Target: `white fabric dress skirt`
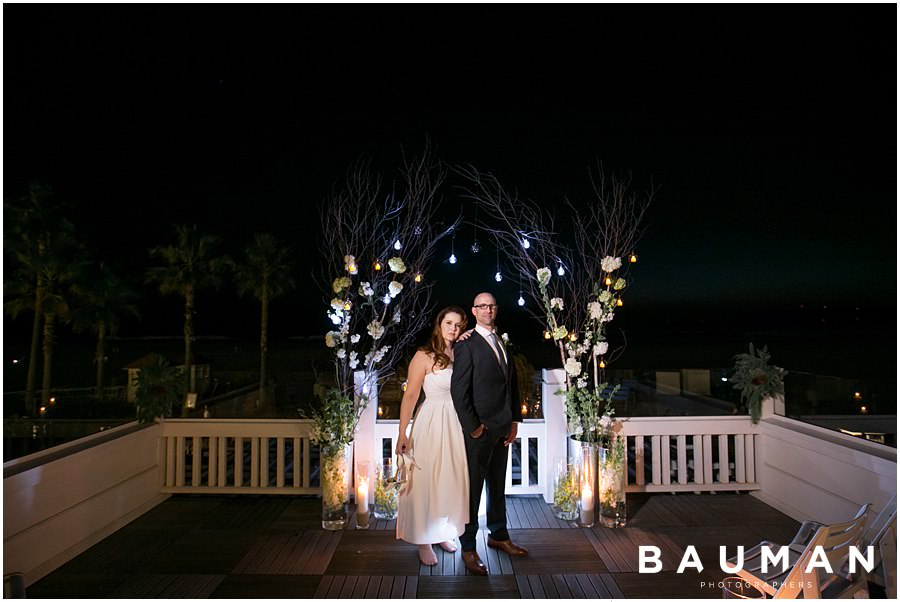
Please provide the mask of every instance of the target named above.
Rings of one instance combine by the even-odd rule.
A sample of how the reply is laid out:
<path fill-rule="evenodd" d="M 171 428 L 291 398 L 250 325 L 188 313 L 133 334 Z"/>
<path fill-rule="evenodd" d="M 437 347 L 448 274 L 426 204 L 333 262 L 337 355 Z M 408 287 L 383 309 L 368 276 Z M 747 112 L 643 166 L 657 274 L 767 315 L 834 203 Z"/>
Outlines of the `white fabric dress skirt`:
<path fill-rule="evenodd" d="M 450 394 L 451 367 L 425 375 L 423 386 L 425 398 L 414 420 L 410 440 L 415 466 L 410 472 L 410 485 L 399 497 L 396 538 L 415 544 L 432 544 L 454 539 L 462 534 L 468 521 L 469 485 L 464 436 Z"/>

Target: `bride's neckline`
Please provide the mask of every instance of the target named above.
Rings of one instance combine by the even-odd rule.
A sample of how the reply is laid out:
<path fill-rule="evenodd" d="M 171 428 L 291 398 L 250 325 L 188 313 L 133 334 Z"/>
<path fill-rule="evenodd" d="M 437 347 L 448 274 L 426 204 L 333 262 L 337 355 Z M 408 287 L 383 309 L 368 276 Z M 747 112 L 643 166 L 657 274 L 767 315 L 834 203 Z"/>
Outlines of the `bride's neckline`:
<path fill-rule="evenodd" d="M 444 372 L 451 369 L 453 364 L 452 361 L 447 367 L 440 370 L 432 371 L 427 373 L 426 376 L 432 375 Z"/>

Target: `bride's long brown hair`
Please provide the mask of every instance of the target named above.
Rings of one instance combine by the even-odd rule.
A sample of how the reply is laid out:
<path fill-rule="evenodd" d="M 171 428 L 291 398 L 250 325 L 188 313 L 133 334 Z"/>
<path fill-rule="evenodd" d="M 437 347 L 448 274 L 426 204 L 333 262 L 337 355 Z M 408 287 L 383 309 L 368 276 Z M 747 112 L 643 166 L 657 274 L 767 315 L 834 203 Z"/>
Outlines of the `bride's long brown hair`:
<path fill-rule="evenodd" d="M 441 325 L 443 320 L 448 313 L 456 313 L 461 316 L 461 326 L 460 335 L 466 329 L 468 320 L 465 311 L 457 306 L 448 306 L 440 311 L 435 321 L 431 337 L 429 343 L 419 348 L 419 350 L 424 352 L 435 359 L 432 368 L 444 369 L 450 364 L 450 357 L 445 353 L 446 347 L 442 334 Z"/>

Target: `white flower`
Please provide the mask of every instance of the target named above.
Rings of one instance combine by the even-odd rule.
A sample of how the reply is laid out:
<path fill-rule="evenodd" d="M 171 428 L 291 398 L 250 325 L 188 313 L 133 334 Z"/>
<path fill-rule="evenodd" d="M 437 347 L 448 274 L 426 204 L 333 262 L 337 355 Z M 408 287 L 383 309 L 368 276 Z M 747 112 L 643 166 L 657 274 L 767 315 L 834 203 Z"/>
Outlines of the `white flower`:
<path fill-rule="evenodd" d="M 342 312 L 337 311 L 333 312 L 327 312 L 327 317 L 331 320 L 334 325 L 339 325 L 342 321 Z"/>
<path fill-rule="evenodd" d="M 325 342 L 327 347 L 332 348 L 337 347 L 337 342 L 340 336 L 340 333 L 335 331 L 331 331 L 325 334 Z"/>
<path fill-rule="evenodd" d="M 551 277 L 551 273 L 550 268 L 544 267 L 537 270 L 537 277 L 538 281 L 541 286 L 546 286 L 549 281 Z"/>
<path fill-rule="evenodd" d="M 396 297 L 402 290 L 404 286 L 400 283 L 395 281 L 391 281 L 389 285 L 389 294 L 391 298 Z"/>
<path fill-rule="evenodd" d="M 372 338 L 376 340 L 380 338 L 384 333 L 384 328 L 379 321 L 373 320 L 367 327 L 368 332 Z"/>
<path fill-rule="evenodd" d="M 608 304 L 612 299 L 612 295 L 609 291 L 603 290 L 600 294 L 598 298 L 600 303 L 606 303 Z"/>
<path fill-rule="evenodd" d="M 553 334 L 553 340 L 560 340 L 564 339 L 568 336 L 568 332 L 565 326 L 561 326 L 554 329 Z"/>
<path fill-rule="evenodd" d="M 626 284 L 626 280 L 622 278 L 618 278 L 615 282 L 613 286 L 614 290 L 621 290 L 625 288 Z"/>
<path fill-rule="evenodd" d="M 399 323 L 401 320 L 401 313 L 399 309 L 395 309 L 392 320 L 393 323 Z"/>
<path fill-rule="evenodd" d="M 332 287 L 334 293 L 339 293 L 343 290 L 350 287 L 352 283 L 351 279 L 346 276 L 336 278 L 333 282 Z"/>
<path fill-rule="evenodd" d="M 356 368 L 359 362 L 358 361 L 358 356 L 357 352 L 353 351 L 350 354 L 350 360 L 348 365 L 351 370 Z"/>
<path fill-rule="evenodd" d="M 621 259 L 617 257 L 607 256 L 602 259 L 601 264 L 601 269 L 605 272 L 610 273 L 620 268 L 621 266 Z"/>
<path fill-rule="evenodd" d="M 611 322 L 612 321 L 614 317 L 614 313 L 613 311 L 609 311 L 605 316 L 603 321 L 607 322 Z"/>
<path fill-rule="evenodd" d="M 400 257 L 393 257 L 388 260 L 389 269 L 394 272 L 400 274 L 404 273 L 406 271 L 406 267 L 403 261 Z"/>
<path fill-rule="evenodd" d="M 586 388 L 587 384 L 587 380 L 586 377 L 582 376 L 576 381 L 576 386 L 581 389 Z"/>
<path fill-rule="evenodd" d="M 372 359 L 374 364 L 379 363 L 383 358 L 390 348 L 390 346 L 382 346 L 378 351 L 374 353 L 374 355 Z"/>
<path fill-rule="evenodd" d="M 501 336 L 502 341 L 506 344 L 510 343 L 509 342 L 509 337 L 508 333 L 502 333 Z"/>
<path fill-rule="evenodd" d="M 337 359 L 338 358 L 343 360 L 346 356 L 346 350 L 342 348 L 336 352 Z"/>
<path fill-rule="evenodd" d="M 611 427 L 613 422 L 612 418 L 608 415 L 603 415 L 600 420 L 600 426 L 602 430 L 607 430 Z"/>
<path fill-rule="evenodd" d="M 550 305 L 551 309 L 556 309 L 563 310 L 564 304 L 563 300 L 559 297 L 555 297 L 550 300 Z"/>
<path fill-rule="evenodd" d="M 578 426 L 577 424 L 574 430 L 574 434 L 579 435 L 583 434 L 583 427 L 579 424 Z"/>
<path fill-rule="evenodd" d="M 358 268 L 355 259 L 354 255 L 345 255 L 344 260 L 345 270 L 354 275 L 358 273 Z"/>
<path fill-rule="evenodd" d="M 360 294 L 366 297 L 370 297 L 374 295 L 374 290 L 369 282 L 360 282 Z"/>
<path fill-rule="evenodd" d="M 352 344 L 356 344 L 360 339 L 362 337 L 358 334 L 353 334 L 350 338 Z"/>
<path fill-rule="evenodd" d="M 604 341 L 602 342 L 598 342 L 594 347 L 594 356 L 600 355 L 604 355 L 608 350 L 608 343 Z"/>
<path fill-rule="evenodd" d="M 601 304 L 595 301 L 588 304 L 588 310 L 590 314 L 590 318 L 593 320 L 599 320 L 602 314 L 602 309 Z"/>
<path fill-rule="evenodd" d="M 577 377 L 581 373 L 582 367 L 580 362 L 575 358 L 567 358 L 565 365 L 565 370 L 569 375 L 573 377 Z"/>
<path fill-rule="evenodd" d="M 330 302 L 331 307 L 337 312 L 343 310 L 343 306 L 344 304 L 342 300 L 338 298 L 333 298 Z"/>

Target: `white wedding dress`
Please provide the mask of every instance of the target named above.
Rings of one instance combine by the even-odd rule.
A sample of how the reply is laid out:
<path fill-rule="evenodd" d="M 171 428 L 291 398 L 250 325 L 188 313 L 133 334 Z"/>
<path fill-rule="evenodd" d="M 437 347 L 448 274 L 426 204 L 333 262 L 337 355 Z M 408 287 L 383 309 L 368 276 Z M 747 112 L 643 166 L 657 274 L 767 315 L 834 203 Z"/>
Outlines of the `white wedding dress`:
<path fill-rule="evenodd" d="M 414 420 L 409 440 L 416 466 L 410 472 L 409 488 L 399 496 L 396 538 L 415 544 L 432 544 L 454 539 L 462 534 L 468 521 L 469 483 L 464 436 L 450 395 L 451 367 L 425 375 L 423 386 L 425 398 Z"/>

